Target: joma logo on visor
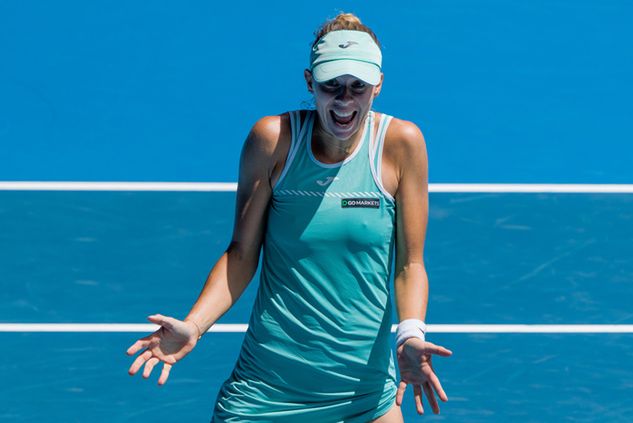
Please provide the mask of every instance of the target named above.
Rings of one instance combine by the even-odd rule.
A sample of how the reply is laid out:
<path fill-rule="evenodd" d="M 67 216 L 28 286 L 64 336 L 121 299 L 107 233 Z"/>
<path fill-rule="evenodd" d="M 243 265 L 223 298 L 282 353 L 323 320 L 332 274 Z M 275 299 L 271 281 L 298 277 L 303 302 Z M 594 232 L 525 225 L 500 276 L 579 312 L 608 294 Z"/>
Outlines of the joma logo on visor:
<path fill-rule="evenodd" d="M 341 200 L 341 208 L 380 208 L 380 198 L 345 198 Z"/>
<path fill-rule="evenodd" d="M 339 44 L 339 47 L 344 49 L 350 47 L 350 46 L 355 44 L 358 45 L 359 43 L 355 41 L 345 41 L 347 42 L 343 44 Z"/>

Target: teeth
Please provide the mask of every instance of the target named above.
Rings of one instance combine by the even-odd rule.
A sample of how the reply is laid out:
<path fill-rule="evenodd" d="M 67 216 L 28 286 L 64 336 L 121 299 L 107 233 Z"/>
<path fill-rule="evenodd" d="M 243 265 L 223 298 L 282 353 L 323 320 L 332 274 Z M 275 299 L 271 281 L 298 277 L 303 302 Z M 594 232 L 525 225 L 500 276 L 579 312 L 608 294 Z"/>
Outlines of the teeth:
<path fill-rule="evenodd" d="M 342 114 L 337 112 L 332 111 L 334 112 L 336 116 L 343 118 L 345 118 L 349 117 L 353 115 L 354 111 L 350 112 L 346 114 Z"/>

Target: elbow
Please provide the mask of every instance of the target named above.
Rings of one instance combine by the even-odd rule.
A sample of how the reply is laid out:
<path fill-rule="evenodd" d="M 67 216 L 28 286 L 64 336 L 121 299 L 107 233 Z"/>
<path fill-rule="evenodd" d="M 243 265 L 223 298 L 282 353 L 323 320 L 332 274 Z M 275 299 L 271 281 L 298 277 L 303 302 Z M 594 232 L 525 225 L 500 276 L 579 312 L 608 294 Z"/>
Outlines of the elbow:
<path fill-rule="evenodd" d="M 398 266 L 395 278 L 395 282 L 397 285 L 410 283 L 417 284 L 419 283 L 428 284 L 428 279 L 426 270 L 423 262 L 408 262 Z"/>
<path fill-rule="evenodd" d="M 256 247 L 252 246 L 246 246 L 242 243 L 237 241 L 232 241 L 225 250 L 228 259 L 232 262 L 240 263 L 243 268 L 254 274 L 259 264 L 259 259 L 261 246 Z"/>
<path fill-rule="evenodd" d="M 422 259 L 418 260 L 410 260 L 397 264 L 398 274 L 402 273 L 407 274 L 415 273 L 416 274 L 422 273 L 422 274 L 426 275 L 426 271 L 424 263 Z"/>

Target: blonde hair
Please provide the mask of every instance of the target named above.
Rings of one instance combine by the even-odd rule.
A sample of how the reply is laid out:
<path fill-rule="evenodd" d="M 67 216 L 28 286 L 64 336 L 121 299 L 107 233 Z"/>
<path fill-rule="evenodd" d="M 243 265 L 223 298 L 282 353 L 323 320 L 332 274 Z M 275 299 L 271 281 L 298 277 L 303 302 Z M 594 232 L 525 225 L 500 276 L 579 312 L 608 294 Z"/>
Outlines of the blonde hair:
<path fill-rule="evenodd" d="M 319 39 L 329 32 L 339 30 L 354 30 L 367 32 L 374 40 L 379 47 L 381 47 L 379 42 L 375 34 L 368 26 L 364 25 L 358 17 L 351 13 L 344 13 L 340 12 L 334 19 L 330 19 L 323 23 L 315 33 L 315 39 L 312 45 L 313 48 L 317 43 Z"/>

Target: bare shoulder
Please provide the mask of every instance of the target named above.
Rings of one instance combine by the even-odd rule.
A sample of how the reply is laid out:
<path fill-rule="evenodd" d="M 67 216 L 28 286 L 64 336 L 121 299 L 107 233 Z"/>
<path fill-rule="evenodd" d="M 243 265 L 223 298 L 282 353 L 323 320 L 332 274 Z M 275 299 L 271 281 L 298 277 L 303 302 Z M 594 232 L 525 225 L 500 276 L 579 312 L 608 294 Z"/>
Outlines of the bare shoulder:
<path fill-rule="evenodd" d="M 426 150 L 425 140 L 421 130 L 416 124 L 410 121 L 399 119 L 394 117 L 389 126 L 385 135 L 385 152 L 395 159 L 405 159 L 413 154 L 418 156 Z"/>
<path fill-rule="evenodd" d="M 273 177 L 280 166 L 283 167 L 283 163 L 289 149 L 291 140 L 290 118 L 288 113 L 277 115 L 265 116 L 257 120 L 251 129 L 249 134 L 244 144 L 242 155 L 242 161 L 246 162 L 249 168 L 258 168 L 267 171 L 269 177 Z"/>
<path fill-rule="evenodd" d="M 383 167 L 382 174 L 384 187 L 393 195 L 398 192 L 404 175 L 413 173 L 417 179 L 425 176 L 428 168 L 428 163 L 425 140 L 421 130 L 415 123 L 394 117 L 389 126 L 385 135 L 383 157 Z"/>
<path fill-rule="evenodd" d="M 288 113 L 278 115 L 265 116 L 257 120 L 253 126 L 245 143 L 245 147 L 251 148 L 259 152 L 262 156 L 271 158 L 276 155 L 285 142 L 289 141 L 290 135 L 290 126 Z"/>

